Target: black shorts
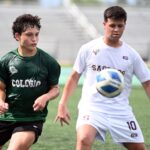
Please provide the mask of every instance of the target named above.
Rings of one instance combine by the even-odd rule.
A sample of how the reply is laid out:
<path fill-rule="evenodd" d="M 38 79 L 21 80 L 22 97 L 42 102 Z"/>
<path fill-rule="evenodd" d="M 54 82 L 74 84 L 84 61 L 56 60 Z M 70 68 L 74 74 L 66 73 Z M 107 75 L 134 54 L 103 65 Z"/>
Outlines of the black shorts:
<path fill-rule="evenodd" d="M 0 121 L 0 146 L 4 145 L 11 137 L 13 133 L 17 132 L 26 131 L 33 131 L 35 134 L 35 139 L 34 144 L 38 139 L 38 138 L 41 134 L 43 126 L 43 121 L 26 122 L 14 122 L 4 121 Z"/>

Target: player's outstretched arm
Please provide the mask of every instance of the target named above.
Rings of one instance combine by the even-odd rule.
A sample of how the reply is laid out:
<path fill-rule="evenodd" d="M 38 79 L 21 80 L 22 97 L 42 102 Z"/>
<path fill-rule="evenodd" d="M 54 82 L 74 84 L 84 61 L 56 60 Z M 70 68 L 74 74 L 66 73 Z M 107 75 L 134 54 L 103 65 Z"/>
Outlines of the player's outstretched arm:
<path fill-rule="evenodd" d="M 147 81 L 143 83 L 142 84 L 143 87 L 149 99 L 150 99 L 150 80 Z"/>
<path fill-rule="evenodd" d="M 69 98 L 73 93 L 76 88 L 77 87 L 80 76 L 80 74 L 75 71 L 72 71 L 72 72 L 68 79 L 64 88 L 62 96 L 60 101 L 58 105 L 58 110 L 55 120 L 55 122 L 60 121 L 61 125 L 62 127 L 64 123 L 69 125 L 70 117 L 69 111 L 68 110 L 67 105 Z"/>

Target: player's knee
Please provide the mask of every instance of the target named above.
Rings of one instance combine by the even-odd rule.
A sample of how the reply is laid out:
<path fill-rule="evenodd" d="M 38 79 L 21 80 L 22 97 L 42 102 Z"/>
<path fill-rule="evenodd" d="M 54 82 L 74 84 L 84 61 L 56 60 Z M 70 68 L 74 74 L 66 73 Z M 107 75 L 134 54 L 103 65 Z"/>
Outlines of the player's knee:
<path fill-rule="evenodd" d="M 124 143 L 123 145 L 129 150 L 147 150 L 144 143 L 135 143 L 137 144 L 133 143 Z"/>
<path fill-rule="evenodd" d="M 9 145 L 8 150 L 28 150 L 30 146 L 28 145 L 22 144 L 18 144 L 16 145 Z"/>
<path fill-rule="evenodd" d="M 93 140 L 88 136 L 81 136 L 83 137 L 78 137 L 77 142 L 80 146 L 81 145 L 88 147 L 92 147 L 91 146 L 93 142 Z"/>

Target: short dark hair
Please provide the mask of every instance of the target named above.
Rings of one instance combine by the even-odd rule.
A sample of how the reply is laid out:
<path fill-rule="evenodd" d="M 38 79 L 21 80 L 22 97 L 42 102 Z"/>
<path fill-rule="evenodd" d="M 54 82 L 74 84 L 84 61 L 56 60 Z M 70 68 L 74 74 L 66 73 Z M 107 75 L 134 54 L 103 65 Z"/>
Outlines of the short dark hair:
<path fill-rule="evenodd" d="M 42 19 L 37 16 L 34 16 L 30 14 L 24 14 L 22 15 L 17 17 L 13 23 L 12 28 L 12 30 L 14 38 L 15 38 L 15 33 L 19 33 L 21 36 L 22 32 L 27 31 L 25 30 L 29 27 L 37 27 L 40 31 L 41 26 L 40 23 L 40 19 Z"/>
<path fill-rule="evenodd" d="M 127 13 L 126 12 L 122 7 L 118 6 L 112 6 L 108 8 L 104 11 L 104 21 L 107 21 L 108 18 L 116 20 L 119 20 L 124 19 L 125 23 L 127 19 Z"/>

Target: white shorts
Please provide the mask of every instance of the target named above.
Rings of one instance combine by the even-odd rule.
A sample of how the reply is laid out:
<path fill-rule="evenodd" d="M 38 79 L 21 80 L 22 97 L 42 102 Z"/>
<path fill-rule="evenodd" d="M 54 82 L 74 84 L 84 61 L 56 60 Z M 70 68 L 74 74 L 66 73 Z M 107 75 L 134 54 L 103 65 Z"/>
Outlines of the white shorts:
<path fill-rule="evenodd" d="M 96 138 L 104 142 L 105 142 L 106 132 L 109 131 L 114 141 L 114 142 L 119 143 L 144 143 L 144 138 L 138 123 L 134 115 L 126 116 L 112 116 L 98 112 L 91 112 L 87 111 L 85 112 L 79 112 L 79 115 L 77 121 L 76 128 L 78 128 L 80 126 L 87 124 L 93 126 L 97 131 L 97 133 Z"/>

